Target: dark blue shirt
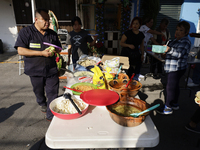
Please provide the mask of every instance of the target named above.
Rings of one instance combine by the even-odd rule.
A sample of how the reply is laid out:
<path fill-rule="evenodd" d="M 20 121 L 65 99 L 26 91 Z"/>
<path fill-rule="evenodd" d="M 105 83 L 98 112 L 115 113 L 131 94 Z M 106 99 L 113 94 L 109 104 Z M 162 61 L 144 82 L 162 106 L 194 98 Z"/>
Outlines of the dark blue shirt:
<path fill-rule="evenodd" d="M 89 34 L 89 32 L 83 29 L 82 28 L 80 32 L 71 31 L 67 39 L 67 44 L 73 45 L 72 46 L 72 58 L 75 59 L 79 59 L 80 56 L 78 56 L 84 54 L 88 55 L 89 54 L 87 42 L 91 43 L 93 40 L 91 36 L 87 34 Z M 79 51 L 80 49 L 80 53 Z"/>
<path fill-rule="evenodd" d="M 20 30 L 17 40 L 14 47 L 17 49 L 19 47 L 27 48 L 32 50 L 41 51 L 42 51 L 48 47 L 50 47 L 45 45 L 42 43 L 45 42 L 53 44 L 58 46 L 61 47 L 61 44 L 58 38 L 57 33 L 50 29 L 47 29 L 44 35 L 43 35 L 38 31 L 34 25 L 33 23 L 32 25 L 24 28 Z M 46 77 L 57 73 L 58 72 L 56 63 L 55 58 L 55 56 L 51 57 L 35 56 L 30 57 L 24 56 L 24 60 L 25 66 L 24 65 L 25 74 L 29 75 L 30 76 L 42 76 Z"/>

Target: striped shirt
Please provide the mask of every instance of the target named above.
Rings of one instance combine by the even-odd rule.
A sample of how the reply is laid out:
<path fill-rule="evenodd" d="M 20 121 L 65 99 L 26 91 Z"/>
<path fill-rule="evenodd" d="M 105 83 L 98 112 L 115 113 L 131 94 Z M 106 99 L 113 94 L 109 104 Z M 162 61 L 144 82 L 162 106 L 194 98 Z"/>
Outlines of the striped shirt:
<path fill-rule="evenodd" d="M 168 45 L 170 48 L 170 50 L 166 53 L 166 57 L 164 69 L 167 72 L 165 73 L 172 72 L 180 70 L 183 70 L 187 68 L 187 60 L 191 45 L 191 43 L 188 37 L 186 36 L 180 39 L 181 40 L 176 40 L 176 39 L 169 43 Z"/>

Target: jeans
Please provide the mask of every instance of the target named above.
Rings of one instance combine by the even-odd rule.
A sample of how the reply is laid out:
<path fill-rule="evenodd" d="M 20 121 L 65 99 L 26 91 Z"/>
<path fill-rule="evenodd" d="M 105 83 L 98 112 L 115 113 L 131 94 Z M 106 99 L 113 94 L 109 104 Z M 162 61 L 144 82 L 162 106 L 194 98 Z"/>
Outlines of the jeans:
<path fill-rule="evenodd" d="M 200 106 L 195 112 L 191 118 L 191 122 L 192 121 L 197 124 L 198 123 L 200 122 Z"/>
<path fill-rule="evenodd" d="M 185 68 L 184 70 L 174 71 L 176 72 L 171 72 L 167 73 L 167 78 L 166 93 L 166 100 L 165 104 L 167 107 L 171 107 L 171 106 L 173 103 L 176 104 L 178 103 L 179 93 L 180 95 L 179 83 L 180 79 L 184 74 L 186 70 Z"/>

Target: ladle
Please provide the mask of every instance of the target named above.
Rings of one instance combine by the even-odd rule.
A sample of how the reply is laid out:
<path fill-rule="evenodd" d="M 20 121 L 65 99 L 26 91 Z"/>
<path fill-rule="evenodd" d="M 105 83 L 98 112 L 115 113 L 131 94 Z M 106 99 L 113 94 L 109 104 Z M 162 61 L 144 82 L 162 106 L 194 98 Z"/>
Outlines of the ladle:
<path fill-rule="evenodd" d="M 157 104 L 139 113 L 133 113 L 129 115 L 136 118 L 143 114 L 152 110 L 160 106 L 160 104 Z"/>
<path fill-rule="evenodd" d="M 73 91 L 80 92 L 82 93 L 84 91 L 78 90 L 64 86 L 63 87 L 65 88 Z"/>
<path fill-rule="evenodd" d="M 121 64 L 120 67 L 115 77 L 114 78 L 114 79 L 118 79 L 118 74 L 120 73 L 122 66 Z"/>
<path fill-rule="evenodd" d="M 126 86 L 127 88 L 128 86 L 132 80 L 135 75 L 135 74 L 134 72 Z"/>
<path fill-rule="evenodd" d="M 74 102 L 72 98 L 71 99 L 71 94 L 69 93 L 64 93 L 64 95 L 63 95 L 65 99 L 69 99 L 72 104 L 81 116 L 82 113 L 75 103 Z"/>

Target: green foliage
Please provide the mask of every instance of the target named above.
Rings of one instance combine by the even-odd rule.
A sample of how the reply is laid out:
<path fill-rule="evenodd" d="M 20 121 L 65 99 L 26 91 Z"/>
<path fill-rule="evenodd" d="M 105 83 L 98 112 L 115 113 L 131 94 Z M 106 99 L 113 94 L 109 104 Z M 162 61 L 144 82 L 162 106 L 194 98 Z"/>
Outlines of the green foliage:
<path fill-rule="evenodd" d="M 95 15 L 96 29 L 97 33 L 99 36 L 98 35 L 98 40 L 99 42 L 103 42 L 104 44 L 104 35 L 105 29 L 104 25 L 105 27 L 104 18 L 104 2 L 105 4 L 106 0 L 95 0 L 96 4 L 95 2 L 95 9 L 96 7 L 95 11 L 96 17 Z"/>
<path fill-rule="evenodd" d="M 98 54 L 98 56 L 103 56 L 101 55 L 105 54 L 106 50 L 104 44 L 101 42 L 95 43 L 94 47 L 93 45 L 92 47 L 89 42 L 87 43 L 89 50 L 93 53 Z"/>
<path fill-rule="evenodd" d="M 122 7 L 121 8 L 121 18 L 120 33 L 120 37 L 122 37 L 122 35 L 123 35 L 125 31 L 129 29 L 130 22 L 131 8 L 132 4 L 131 1 L 127 0 L 121 0 Z"/>
<path fill-rule="evenodd" d="M 154 22 L 153 27 L 152 25 L 152 29 L 154 29 L 156 25 L 157 21 L 157 16 L 159 12 L 160 8 L 160 4 L 159 0 L 143 0 L 141 4 L 141 9 L 143 10 L 144 14 L 143 19 L 147 17 L 149 17 L 153 18 Z"/>

